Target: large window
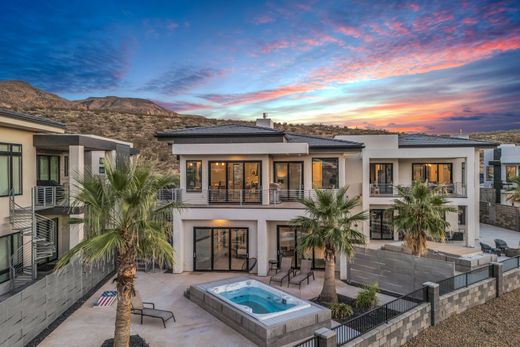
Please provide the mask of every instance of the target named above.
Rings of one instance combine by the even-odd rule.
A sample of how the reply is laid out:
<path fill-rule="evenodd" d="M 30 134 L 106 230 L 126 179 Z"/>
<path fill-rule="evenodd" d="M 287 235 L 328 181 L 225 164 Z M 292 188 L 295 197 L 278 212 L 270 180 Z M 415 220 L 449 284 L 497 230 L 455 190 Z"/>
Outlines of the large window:
<path fill-rule="evenodd" d="M 22 238 L 20 232 L 15 234 L 8 235 L 6 236 L 0 237 L 0 283 L 6 282 L 9 278 L 9 260 L 10 256 L 14 254 L 15 250 L 17 250 L 22 244 Z M 14 261 L 18 263 L 22 263 L 23 259 L 15 259 Z"/>
<path fill-rule="evenodd" d="M 383 194 L 392 194 L 393 190 L 393 163 L 370 163 L 370 174 L 371 194 L 376 195 Z"/>
<path fill-rule="evenodd" d="M 303 196 L 303 162 L 274 162 L 274 182 L 280 185 L 280 196 L 281 200 L 288 200 L 301 199 Z"/>
<path fill-rule="evenodd" d="M 42 181 L 53 181 L 57 183 L 61 182 L 60 181 L 60 157 L 52 155 L 37 155 L 37 180 Z"/>
<path fill-rule="evenodd" d="M 370 239 L 375 240 L 392 240 L 394 236 L 393 221 L 393 214 L 392 209 L 370 209 L 369 215 L 370 217 Z"/>
<path fill-rule="evenodd" d="M 313 158 L 312 163 L 312 185 L 313 189 L 336 189 L 339 187 L 338 176 L 338 158 L 329 158 L 323 159 Z"/>
<path fill-rule="evenodd" d="M 486 181 L 493 181 L 494 179 L 494 166 L 488 165 L 490 166 L 486 166 Z"/>
<path fill-rule="evenodd" d="M 509 182 L 515 177 L 517 176 L 517 166 L 515 165 L 507 165 L 505 166 L 506 172 L 506 181 Z"/>
<path fill-rule="evenodd" d="M 23 190 L 22 185 L 22 145 L 0 143 L 0 196 L 7 196 L 11 190 L 14 195 L 21 195 Z"/>
<path fill-rule="evenodd" d="M 262 201 L 261 186 L 261 162 L 257 161 L 220 161 L 216 162 L 209 162 L 209 202 L 259 203 Z"/>
<path fill-rule="evenodd" d="M 202 192 L 202 161 L 195 161 L 191 160 L 186 162 L 186 192 Z"/>
<path fill-rule="evenodd" d="M 423 182 L 428 181 L 429 183 L 445 185 L 449 184 L 453 184 L 452 175 L 452 163 L 412 163 L 412 169 L 413 181 L 421 181 Z"/>

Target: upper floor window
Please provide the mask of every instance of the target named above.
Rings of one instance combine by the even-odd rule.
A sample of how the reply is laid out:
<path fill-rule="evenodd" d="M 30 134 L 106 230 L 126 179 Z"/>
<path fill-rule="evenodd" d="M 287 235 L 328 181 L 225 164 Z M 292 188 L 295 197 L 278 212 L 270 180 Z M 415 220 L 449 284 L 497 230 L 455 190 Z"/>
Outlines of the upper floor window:
<path fill-rule="evenodd" d="M 312 185 L 313 189 L 336 189 L 339 187 L 339 183 L 338 178 L 339 178 L 338 169 L 338 158 L 312 158 Z"/>
<path fill-rule="evenodd" d="M 105 161 L 104 163 L 105 158 L 101 157 L 98 161 L 99 166 L 98 169 L 98 174 L 100 175 L 104 175 L 105 173 Z"/>
<path fill-rule="evenodd" d="M 53 181 L 59 184 L 60 180 L 60 157 L 53 155 L 37 155 L 37 181 Z"/>
<path fill-rule="evenodd" d="M 493 181 L 494 177 L 494 166 L 493 166 L 489 165 L 491 166 L 486 166 L 486 180 L 489 181 Z"/>
<path fill-rule="evenodd" d="M 196 160 L 186 161 L 186 191 L 191 192 L 202 192 L 202 161 Z"/>
<path fill-rule="evenodd" d="M 12 144 L 0 143 L 0 196 L 8 196 L 10 191 L 15 195 L 22 195 L 22 145 Z"/>
<path fill-rule="evenodd" d="M 69 175 L 69 158 L 68 156 L 64 156 L 64 177 L 68 177 Z"/>
<path fill-rule="evenodd" d="M 515 177 L 518 175 L 517 172 L 517 166 L 515 165 L 507 165 L 505 166 L 506 172 L 506 181 L 509 182 Z"/>
<path fill-rule="evenodd" d="M 420 181 L 424 182 L 427 181 L 434 184 L 453 184 L 452 173 L 452 163 L 413 163 L 412 166 L 412 173 L 413 181 Z"/>

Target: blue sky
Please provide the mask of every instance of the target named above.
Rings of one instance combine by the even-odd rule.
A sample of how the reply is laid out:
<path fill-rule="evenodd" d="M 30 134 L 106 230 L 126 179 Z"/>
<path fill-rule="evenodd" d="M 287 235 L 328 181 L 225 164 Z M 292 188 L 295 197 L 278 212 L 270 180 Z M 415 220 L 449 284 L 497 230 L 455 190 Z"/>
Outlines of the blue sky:
<path fill-rule="evenodd" d="M 235 119 L 252 119 L 267 111 L 275 120 L 302 123 L 327 123 L 351 126 L 420 131 L 435 133 L 520 128 L 520 1 L 319 1 L 190 1 L 140 2 L 78 1 L 6 2 L 0 14 L 0 79 L 24 80 L 38 87 L 70 99 L 110 95 L 149 98 L 177 112 Z"/>

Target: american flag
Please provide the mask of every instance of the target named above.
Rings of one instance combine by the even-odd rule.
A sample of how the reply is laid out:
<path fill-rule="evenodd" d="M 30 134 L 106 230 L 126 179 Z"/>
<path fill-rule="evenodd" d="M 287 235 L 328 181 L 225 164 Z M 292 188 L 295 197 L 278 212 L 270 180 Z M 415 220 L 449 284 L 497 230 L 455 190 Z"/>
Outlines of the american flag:
<path fill-rule="evenodd" d="M 101 295 L 101 296 L 98 300 L 94 306 L 101 307 L 106 307 L 111 306 L 117 297 L 117 291 L 104 291 Z"/>

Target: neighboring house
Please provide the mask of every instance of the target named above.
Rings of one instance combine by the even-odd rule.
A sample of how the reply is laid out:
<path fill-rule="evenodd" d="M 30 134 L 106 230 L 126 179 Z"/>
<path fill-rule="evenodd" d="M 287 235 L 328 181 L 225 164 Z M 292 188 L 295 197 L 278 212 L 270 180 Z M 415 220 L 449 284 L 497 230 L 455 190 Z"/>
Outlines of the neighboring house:
<path fill-rule="evenodd" d="M 7 110 L 0 109 L 0 293 L 23 286 L 52 268 L 54 262 L 68 250 L 82 240 L 84 236 L 83 224 L 69 224 L 70 219 L 83 217 L 82 207 L 70 207 L 71 197 L 77 189 L 75 183 L 77 178 L 82 176 L 86 169 L 93 166 L 91 158 L 101 155 L 111 160 L 115 160 L 135 153 L 132 144 L 92 135 L 64 134 L 65 124 L 44 118 Z"/>
<path fill-rule="evenodd" d="M 503 144 L 494 149 L 488 149 L 484 151 L 484 178 L 483 187 L 495 189 L 495 202 L 500 204 L 511 205 L 511 202 L 507 201 L 507 190 L 513 188 L 513 184 L 510 182 L 512 178 L 520 175 L 520 147 L 513 144 Z"/>
<path fill-rule="evenodd" d="M 397 184 L 410 185 L 413 180 L 427 180 L 432 184 L 442 184 L 453 206 L 460 206 L 460 213 L 446 216 L 454 232 L 462 232 L 461 238 L 471 247 L 479 236 L 478 211 L 478 155 L 481 148 L 495 146 L 491 143 L 452 138 L 421 135 L 388 135 L 342 136 L 332 139 L 292 134 L 274 129 L 271 119 L 257 119 L 257 126 L 235 125 L 189 128 L 156 134 L 158 140 L 170 142 L 172 153 L 180 159 L 180 187 L 168 196 L 183 202 L 185 207 L 173 214 L 173 243 L 176 253 L 175 272 L 192 271 L 241 271 L 249 268 L 248 259 L 257 258 L 257 273 L 263 276 L 284 256 L 293 256 L 293 266 L 298 266 L 301 257 L 312 259 L 314 268 L 322 268 L 324 264 L 322 249 L 315 249 L 302 254 L 296 252 L 301 232 L 290 227 L 290 220 L 305 212 L 299 201 L 302 196 L 313 196 L 313 189 L 337 189 L 349 184 L 348 195 L 362 195 L 362 208 L 370 211 L 370 220 L 359 226 L 370 240 L 397 239 L 391 223 L 392 217 L 387 211 L 395 197 Z M 341 278 L 346 278 L 346 258 L 341 256 L 338 262 Z"/>

